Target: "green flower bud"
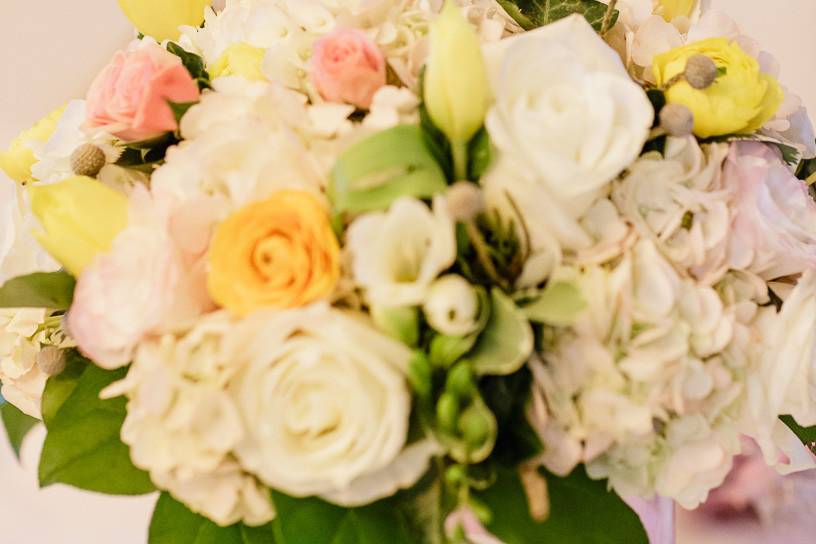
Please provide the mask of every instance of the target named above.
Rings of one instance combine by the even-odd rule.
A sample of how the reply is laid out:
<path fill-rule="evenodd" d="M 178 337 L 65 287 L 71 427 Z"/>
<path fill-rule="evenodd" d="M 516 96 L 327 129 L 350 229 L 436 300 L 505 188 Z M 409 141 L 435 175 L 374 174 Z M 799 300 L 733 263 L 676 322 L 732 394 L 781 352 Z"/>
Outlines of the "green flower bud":
<path fill-rule="evenodd" d="M 472 395 L 474 391 L 475 385 L 473 374 L 468 362 L 460 362 L 452 369 L 448 375 L 445 390 L 451 393 L 462 399 L 469 399 Z"/>
<path fill-rule="evenodd" d="M 432 369 L 430 363 L 424 353 L 420 352 L 416 352 L 411 360 L 409 364 L 408 378 L 412 387 L 419 397 L 427 398 L 432 394 Z"/>
<path fill-rule="evenodd" d="M 437 404 L 437 419 L 440 426 L 444 431 L 453 434 L 456 432 L 460 411 L 460 403 L 457 396 L 449 392 L 445 392 L 440 397 Z"/>
<path fill-rule="evenodd" d="M 485 412 L 481 410 L 475 405 L 471 405 L 460 415 L 458 423 L 458 428 L 466 443 L 474 449 L 479 449 L 490 437 L 492 426 Z"/>
<path fill-rule="evenodd" d="M 467 476 L 467 472 L 465 466 L 458 464 L 450 466 L 445 472 L 445 480 L 450 486 L 454 487 L 459 485 L 466 480 Z"/>

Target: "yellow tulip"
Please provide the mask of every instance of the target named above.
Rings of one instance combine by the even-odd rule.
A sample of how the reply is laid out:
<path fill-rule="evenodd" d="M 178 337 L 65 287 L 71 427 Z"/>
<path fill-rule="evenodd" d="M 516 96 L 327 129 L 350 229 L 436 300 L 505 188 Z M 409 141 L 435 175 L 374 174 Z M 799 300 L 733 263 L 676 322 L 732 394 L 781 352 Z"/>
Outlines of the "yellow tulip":
<path fill-rule="evenodd" d="M 0 153 L 0 168 L 12 179 L 20 183 L 28 183 L 34 181 L 31 171 L 31 168 L 37 161 L 30 144 L 37 142 L 44 142 L 51 138 L 64 111 L 66 106 L 61 106 L 42 119 L 31 128 L 23 132 L 14 139 L 7 150 Z"/>
<path fill-rule="evenodd" d="M 233 44 L 226 49 L 226 50 L 209 68 L 210 75 L 214 78 L 225 76 L 236 75 L 241 76 L 252 81 L 266 81 L 267 79 L 262 71 L 265 57 L 265 50 L 242 42 Z"/>
<path fill-rule="evenodd" d="M 452 143 L 458 178 L 464 179 L 466 170 L 466 147 L 468 142 L 483 125 L 489 104 L 487 73 L 479 39 L 474 29 L 453 0 L 448 0 L 438 18 L 432 23 L 430 35 L 430 52 L 424 84 L 424 98 L 427 111 L 434 123 L 448 138 Z"/>
<path fill-rule="evenodd" d="M 217 227 L 210 250 L 209 291 L 214 301 L 238 316 L 244 316 L 259 308 L 295 308 L 325 298 L 333 291 L 340 274 L 340 248 L 330 223 L 327 207 L 309 192 L 301 190 L 283 190 L 275 193 L 268 199 L 250 204 L 226 219 Z"/>
<path fill-rule="evenodd" d="M 658 0 L 656 10 L 668 23 L 678 17 L 690 17 L 693 12 L 698 0 Z"/>
<path fill-rule="evenodd" d="M 55 184 L 32 186 L 30 190 L 33 210 L 44 230 L 35 234 L 41 245 L 72 274 L 78 277 L 97 255 L 109 250 L 114 239 L 128 224 L 128 200 L 124 195 L 91 178 L 76 176 Z"/>
<path fill-rule="evenodd" d="M 654 75 L 658 86 L 664 86 L 676 76 L 684 73 L 689 59 L 697 55 L 704 55 L 714 62 L 720 74 L 709 87 L 700 89 L 692 87 L 687 81 L 681 80 L 671 85 L 665 92 L 667 103 L 685 105 L 694 115 L 694 133 L 701 138 L 732 134 L 754 132 L 774 117 L 784 98 L 783 90 L 772 76 L 762 73 L 758 61 L 741 49 L 737 43 L 724 38 L 712 38 L 676 48 L 655 57 L 653 65 Z"/>
<path fill-rule="evenodd" d="M 119 0 L 120 7 L 131 22 L 142 34 L 153 37 L 159 42 L 176 39 L 180 36 L 179 26 L 200 26 L 204 20 L 205 8 L 211 5 L 212 0 Z"/>

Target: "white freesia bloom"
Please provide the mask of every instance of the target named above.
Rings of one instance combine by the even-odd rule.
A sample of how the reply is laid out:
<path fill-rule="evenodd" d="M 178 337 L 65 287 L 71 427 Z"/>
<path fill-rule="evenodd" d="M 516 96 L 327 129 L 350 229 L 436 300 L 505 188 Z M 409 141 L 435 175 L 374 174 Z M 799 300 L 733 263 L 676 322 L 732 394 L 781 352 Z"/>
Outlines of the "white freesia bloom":
<path fill-rule="evenodd" d="M 387 212 L 372 212 L 357 218 L 350 226 L 347 233 L 347 246 L 351 256 L 354 279 L 365 291 L 372 304 L 386 306 L 420 305 L 425 300 L 430 286 L 437 277 L 454 263 L 456 256 L 454 225 L 443 197 L 437 196 L 434 201 L 432 210 L 419 200 L 407 197 L 397 200 Z"/>
<path fill-rule="evenodd" d="M 355 506 L 388 496 L 405 487 L 413 485 L 426 470 L 434 448 L 424 443 L 405 449 L 411 406 L 411 397 L 406 378 L 410 349 L 383 335 L 364 321 L 324 305 L 301 309 L 250 316 L 242 325 L 249 340 L 246 350 L 248 360 L 232 381 L 230 393 L 240 411 L 246 432 L 234 451 L 241 464 L 268 485 L 295 496 L 318 495 L 345 506 Z"/>
<path fill-rule="evenodd" d="M 492 140 L 502 155 L 508 156 L 528 170 L 547 191 L 551 198 L 574 218 L 586 211 L 602 189 L 639 155 L 653 122 L 653 109 L 642 88 L 631 80 L 618 55 L 603 42 L 582 16 L 575 15 L 546 26 L 484 47 L 485 57 L 495 102 L 488 114 L 487 124 Z"/>
<path fill-rule="evenodd" d="M 473 287 L 462 276 L 451 274 L 438 279 L 431 287 L 423 307 L 425 315 L 429 323 L 436 331 L 449 336 L 465 336 L 475 330 L 480 310 L 478 297 Z"/>
<path fill-rule="evenodd" d="M 141 343 L 127 377 L 104 391 L 103 396 L 112 397 L 124 394 L 129 398 L 127 416 L 122 429 L 122 440 L 129 445 L 134 465 L 150 472 L 152 480 L 194 510 L 225 526 L 242 521 L 254 526 L 268 522 L 274 515 L 267 490 L 235 461 L 231 452 L 245 434 L 238 407 L 226 390 L 226 386 L 238 370 L 240 361 L 234 356 L 236 348 L 242 344 L 242 338 L 236 335 L 233 320 L 225 313 L 216 313 L 200 320 L 196 327 L 181 337 L 168 335 Z"/>

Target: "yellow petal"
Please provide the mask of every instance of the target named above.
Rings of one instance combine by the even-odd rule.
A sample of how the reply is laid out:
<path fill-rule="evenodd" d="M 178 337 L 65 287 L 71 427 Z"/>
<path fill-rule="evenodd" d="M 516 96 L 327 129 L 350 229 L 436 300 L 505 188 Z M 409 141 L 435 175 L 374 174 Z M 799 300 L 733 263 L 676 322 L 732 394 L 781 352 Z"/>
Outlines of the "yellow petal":
<path fill-rule="evenodd" d="M 656 12 L 660 14 L 668 23 L 678 17 L 690 17 L 697 3 L 697 0 L 658 0 Z"/>
<path fill-rule="evenodd" d="M 266 78 L 262 71 L 266 52 L 262 49 L 242 42 L 233 44 L 227 48 L 225 52 L 209 68 L 210 73 L 213 78 L 225 76 L 236 75 L 241 76 L 252 81 L 266 81 Z"/>
<path fill-rule="evenodd" d="M 35 142 L 44 142 L 51 138 L 65 109 L 65 104 L 39 121 L 31 128 L 23 132 L 14 139 L 7 150 L 0 153 L 0 168 L 12 179 L 20 183 L 28 183 L 35 180 L 31 173 L 31 168 L 37 161 L 31 146 Z"/>
<path fill-rule="evenodd" d="M 180 34 L 179 27 L 184 26 L 198 27 L 203 23 L 205 8 L 211 5 L 212 0 L 119 0 L 120 7 L 131 22 L 142 34 L 153 37 L 160 42 L 167 40 L 177 40 Z"/>

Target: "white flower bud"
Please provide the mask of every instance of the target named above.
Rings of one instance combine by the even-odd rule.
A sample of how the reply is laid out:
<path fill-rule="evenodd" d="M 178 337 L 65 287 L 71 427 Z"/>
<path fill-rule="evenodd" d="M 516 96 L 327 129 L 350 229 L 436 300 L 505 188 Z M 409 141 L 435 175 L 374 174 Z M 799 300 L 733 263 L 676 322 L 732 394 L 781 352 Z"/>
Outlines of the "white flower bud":
<path fill-rule="evenodd" d="M 447 198 L 448 206 L 451 216 L 458 222 L 465 222 L 475 218 L 484 208 L 484 200 L 482 191 L 476 184 L 466 181 L 460 181 L 453 184 L 449 189 L 447 193 Z"/>
<path fill-rule="evenodd" d="M 718 74 L 718 70 L 716 65 L 712 59 L 702 54 L 698 54 L 688 58 L 684 74 L 685 79 L 693 88 L 701 90 L 710 87 L 716 79 Z"/>
<path fill-rule="evenodd" d="M 86 143 L 77 148 L 72 154 L 70 158 L 71 169 L 77 175 L 82 176 L 95 177 L 106 164 L 106 156 L 102 149 L 90 143 Z"/>
<path fill-rule="evenodd" d="M 690 109 L 685 106 L 678 104 L 668 104 L 660 111 L 660 120 L 661 126 L 670 136 L 681 137 L 692 134 L 694 127 L 694 116 Z"/>
<path fill-rule="evenodd" d="M 58 375 L 64 371 L 66 366 L 66 360 L 64 351 L 56 347 L 50 346 L 44 348 L 37 354 L 36 363 L 40 371 L 49 376 L 54 376 Z"/>
<path fill-rule="evenodd" d="M 474 331 L 477 325 L 480 308 L 477 294 L 473 287 L 463 278 L 459 275 L 451 274 L 438 279 L 430 288 L 423 310 L 430 325 L 440 333 L 451 336 L 464 336 Z"/>

